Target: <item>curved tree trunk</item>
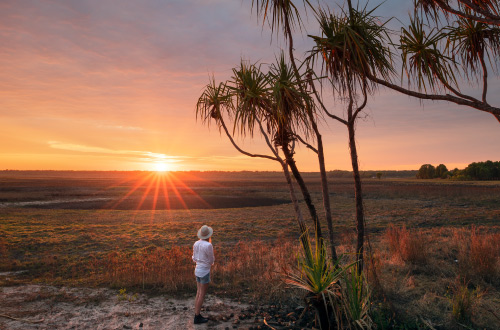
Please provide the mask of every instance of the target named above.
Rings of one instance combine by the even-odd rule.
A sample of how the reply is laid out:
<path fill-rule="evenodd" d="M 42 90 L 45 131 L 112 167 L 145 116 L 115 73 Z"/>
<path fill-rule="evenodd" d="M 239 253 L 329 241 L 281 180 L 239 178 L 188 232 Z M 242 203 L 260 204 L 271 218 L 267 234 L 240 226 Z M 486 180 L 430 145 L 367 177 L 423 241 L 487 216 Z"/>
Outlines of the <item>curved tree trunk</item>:
<path fill-rule="evenodd" d="M 317 212 L 313 203 L 308 189 L 296 165 L 293 155 L 288 146 L 282 146 L 282 149 L 285 156 L 286 161 L 291 170 L 294 177 L 299 186 L 312 219 L 315 227 L 315 232 L 318 238 L 322 238 L 322 234 L 321 227 L 317 213 Z"/>
<path fill-rule="evenodd" d="M 329 239 L 331 255 L 332 260 L 336 262 L 337 258 L 334 237 L 333 228 L 327 180 L 326 173 L 322 140 L 314 118 L 310 109 L 306 109 L 312 125 L 317 137 L 318 143 L 318 156 L 320 168 L 322 189 L 323 204 L 325 209 L 326 219 L 329 231 Z M 284 35 L 288 37 L 288 47 L 291 64 L 297 79 L 297 81 L 301 81 L 299 72 L 295 62 L 293 44 L 293 39 L 287 15 L 285 15 L 284 23 L 286 31 Z M 299 83 L 300 92 L 305 92 L 305 88 L 303 84 Z"/>
<path fill-rule="evenodd" d="M 302 246 L 304 251 L 310 251 L 309 244 L 309 240 L 304 236 L 307 235 L 307 228 L 304 221 L 300 207 L 295 192 L 290 174 L 288 168 L 287 164 L 284 162 L 279 162 L 282 166 L 284 175 L 286 179 L 290 191 L 290 195 L 295 212 L 300 232 L 300 238 Z"/>
<path fill-rule="evenodd" d="M 363 269 L 364 251 L 364 211 L 363 204 L 362 187 L 360 175 L 359 170 L 357 150 L 356 147 L 354 121 L 350 121 L 347 126 L 349 135 L 349 146 L 355 186 L 356 219 L 357 237 L 356 254 L 358 263 L 357 267 L 358 273 L 361 273 Z"/>
<path fill-rule="evenodd" d="M 330 200 L 328 184 L 325 165 L 324 154 L 322 139 L 321 135 L 317 132 L 318 154 L 318 159 L 319 163 L 321 180 L 322 192 L 323 204 L 327 223 L 329 232 L 329 237 L 331 257 L 333 260 L 337 260 L 337 256 L 334 242 L 335 242 L 334 236 L 332 215 L 331 212 L 331 204 Z"/>

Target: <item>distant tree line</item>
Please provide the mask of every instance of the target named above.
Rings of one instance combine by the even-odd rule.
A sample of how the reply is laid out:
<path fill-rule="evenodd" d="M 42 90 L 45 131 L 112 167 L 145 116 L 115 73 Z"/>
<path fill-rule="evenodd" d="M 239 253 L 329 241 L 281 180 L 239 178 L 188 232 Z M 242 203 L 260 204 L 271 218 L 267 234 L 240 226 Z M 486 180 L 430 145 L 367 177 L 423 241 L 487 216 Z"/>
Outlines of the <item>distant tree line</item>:
<path fill-rule="evenodd" d="M 494 162 L 489 160 L 484 162 L 474 162 L 470 164 L 463 170 L 456 168 L 450 171 L 447 168 L 444 164 L 440 164 L 436 167 L 430 164 L 425 164 L 421 166 L 416 175 L 417 179 L 432 179 L 439 178 L 443 179 L 466 180 L 500 180 L 500 161 Z"/>
<path fill-rule="evenodd" d="M 383 171 L 369 170 L 367 171 L 360 171 L 361 178 L 379 178 L 377 179 L 386 178 L 414 178 L 417 174 L 418 170 L 385 170 Z M 333 178 L 352 178 L 352 171 L 338 170 L 333 170 L 328 172 L 328 177 Z"/>

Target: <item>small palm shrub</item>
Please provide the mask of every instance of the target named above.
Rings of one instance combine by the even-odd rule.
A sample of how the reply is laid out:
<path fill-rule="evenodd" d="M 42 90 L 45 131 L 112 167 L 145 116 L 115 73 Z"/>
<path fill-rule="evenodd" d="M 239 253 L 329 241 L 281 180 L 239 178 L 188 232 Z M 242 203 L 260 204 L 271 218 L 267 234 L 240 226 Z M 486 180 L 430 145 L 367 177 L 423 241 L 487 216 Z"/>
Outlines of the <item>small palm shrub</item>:
<path fill-rule="evenodd" d="M 327 253 L 326 247 L 321 238 L 316 237 L 316 243 L 313 249 L 307 230 L 301 237 L 301 243 L 302 250 L 297 256 L 298 265 L 296 271 L 285 273 L 285 282 L 293 287 L 302 289 L 309 293 L 306 298 L 306 303 L 314 308 L 316 315 L 316 323 L 323 329 L 328 329 L 338 327 L 341 323 L 341 307 L 342 295 L 341 288 L 339 284 L 345 269 L 340 266 L 340 258 L 333 263 L 329 260 Z"/>
<path fill-rule="evenodd" d="M 373 323 L 370 314 L 370 307 L 371 303 L 370 299 L 371 293 L 363 273 L 359 273 L 356 266 L 349 269 L 350 270 L 343 273 L 342 290 L 344 311 L 349 322 L 354 328 L 365 329 L 369 329 L 373 328 Z"/>

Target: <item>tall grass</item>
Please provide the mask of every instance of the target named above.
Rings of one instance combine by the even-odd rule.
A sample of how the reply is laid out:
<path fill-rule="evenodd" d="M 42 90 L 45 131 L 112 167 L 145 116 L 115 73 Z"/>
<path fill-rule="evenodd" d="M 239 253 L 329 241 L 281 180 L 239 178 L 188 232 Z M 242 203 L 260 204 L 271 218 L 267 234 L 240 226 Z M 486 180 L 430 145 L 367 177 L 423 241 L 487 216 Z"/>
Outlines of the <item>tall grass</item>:
<path fill-rule="evenodd" d="M 216 260 L 211 272 L 212 287 L 219 292 L 234 294 L 247 293 L 266 300 L 281 299 L 287 298 L 284 286 L 281 279 L 281 271 L 294 263 L 297 247 L 282 239 L 272 242 L 255 241 L 250 243 L 241 242 L 231 246 L 215 246 L 215 256 Z M 192 260 L 192 247 L 182 247 L 162 248 L 153 246 L 131 253 L 113 252 L 99 258 L 94 258 L 92 262 L 92 272 L 106 284 L 119 288 L 125 287 L 148 288 L 157 288 L 164 292 L 184 292 L 196 290 L 194 275 L 195 265 Z"/>
<path fill-rule="evenodd" d="M 486 232 L 485 228 L 478 228 L 474 226 L 469 230 L 459 229 L 455 230 L 454 237 L 455 244 L 458 251 L 458 260 L 460 272 L 463 276 L 474 279 L 481 279 L 489 281 L 498 280 L 499 273 L 500 245 L 500 233 L 490 233 Z"/>
<path fill-rule="evenodd" d="M 396 227 L 391 225 L 386 231 L 385 235 L 391 254 L 398 259 L 399 259 L 406 263 L 415 264 L 425 264 L 428 258 L 427 243 L 425 237 L 421 231 L 416 231 L 410 232 L 404 225 L 401 227 Z"/>

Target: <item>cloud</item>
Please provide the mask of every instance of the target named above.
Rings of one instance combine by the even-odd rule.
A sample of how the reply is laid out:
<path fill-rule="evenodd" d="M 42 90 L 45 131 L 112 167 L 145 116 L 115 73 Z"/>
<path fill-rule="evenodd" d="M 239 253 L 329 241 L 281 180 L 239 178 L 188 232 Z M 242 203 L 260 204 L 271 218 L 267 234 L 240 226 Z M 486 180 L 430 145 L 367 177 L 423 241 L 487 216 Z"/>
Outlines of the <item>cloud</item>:
<path fill-rule="evenodd" d="M 137 161 L 150 162 L 156 161 L 176 163 L 177 162 L 181 162 L 185 159 L 190 157 L 172 156 L 160 153 L 156 153 L 148 151 L 124 150 L 115 150 L 101 147 L 81 145 L 79 144 L 64 143 L 56 141 L 49 141 L 48 143 L 51 148 L 84 153 L 104 154 L 116 156 L 134 157 Z"/>

